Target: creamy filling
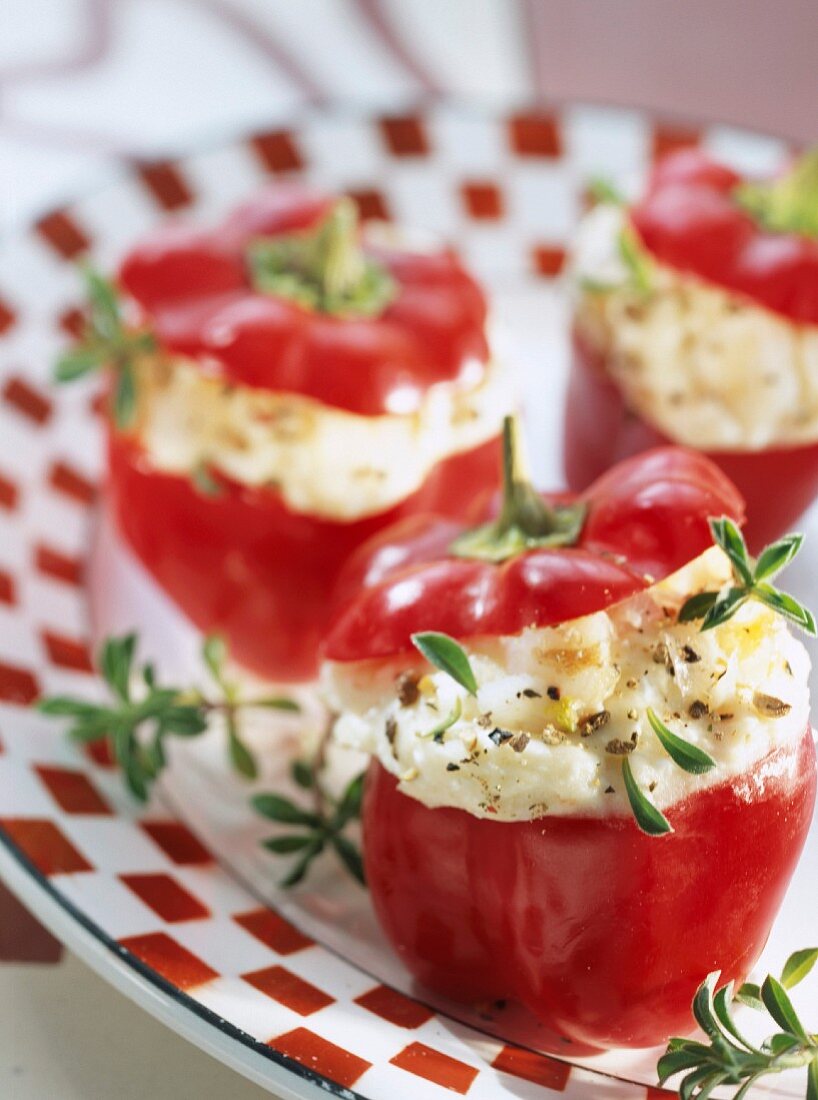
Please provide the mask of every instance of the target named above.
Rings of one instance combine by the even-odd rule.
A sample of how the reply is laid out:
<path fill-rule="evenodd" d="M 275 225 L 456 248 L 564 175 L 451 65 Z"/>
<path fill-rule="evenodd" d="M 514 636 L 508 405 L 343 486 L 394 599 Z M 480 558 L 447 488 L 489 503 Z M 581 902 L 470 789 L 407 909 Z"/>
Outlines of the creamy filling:
<path fill-rule="evenodd" d="M 353 520 L 389 509 L 417 490 L 440 461 L 478 446 L 499 434 L 503 415 L 510 410 L 509 382 L 497 365 L 474 364 L 474 380 L 432 385 L 417 412 L 370 417 L 353 414 L 298 395 L 270 392 L 226 383 L 206 373 L 197 362 L 180 357 L 170 360 L 160 357 L 142 360 L 138 368 L 138 408 L 136 434 L 155 469 L 188 476 L 203 468 L 216 470 L 242 485 L 277 489 L 290 509 L 338 520 Z"/>
<path fill-rule="evenodd" d="M 458 807 L 476 816 L 511 821 L 547 815 L 617 815 L 630 813 L 622 777 L 622 759 L 627 755 L 637 782 L 658 807 L 668 807 L 695 791 L 747 772 L 777 747 L 796 743 L 804 733 L 809 716 L 809 657 L 781 618 L 757 602 L 748 602 L 730 621 L 702 634 L 696 623 L 678 624 L 677 611 L 688 595 L 729 584 L 730 567 L 722 551 L 714 547 L 674 575 L 612 608 L 551 628 L 531 628 L 515 636 L 472 640 L 465 645 L 479 685 L 475 698 L 448 676 L 411 657 L 391 662 L 327 663 L 323 683 L 330 705 L 340 713 L 334 728 L 337 742 L 373 755 L 399 780 L 400 790 L 430 807 Z M 648 722 L 648 707 L 677 734 L 710 754 L 717 766 L 701 776 L 684 772 L 667 754 Z M 453 719 L 437 739 L 431 732 Z"/>
<path fill-rule="evenodd" d="M 618 208 L 603 204 L 590 213 L 578 232 L 570 274 L 576 288 L 575 321 L 580 338 L 600 357 L 633 410 L 675 442 L 704 450 L 749 450 L 818 442 L 818 327 L 796 324 L 746 300 L 653 260 L 650 291 L 644 293 L 634 286 L 616 247 L 625 214 Z"/>

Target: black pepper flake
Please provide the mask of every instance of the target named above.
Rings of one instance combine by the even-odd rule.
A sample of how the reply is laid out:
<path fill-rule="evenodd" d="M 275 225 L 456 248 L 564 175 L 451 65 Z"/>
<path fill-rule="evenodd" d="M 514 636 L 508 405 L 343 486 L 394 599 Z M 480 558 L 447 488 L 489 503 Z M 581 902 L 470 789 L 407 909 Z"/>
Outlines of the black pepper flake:
<path fill-rule="evenodd" d="M 531 688 L 525 688 L 519 694 L 518 692 L 518 697 L 524 697 L 529 699 L 540 698 L 542 694 Z M 550 694 L 550 688 L 549 691 Z"/>
<path fill-rule="evenodd" d="M 700 655 L 689 645 L 685 644 L 681 649 L 681 654 L 685 663 L 698 663 L 701 659 Z"/>
<path fill-rule="evenodd" d="M 578 726 L 581 737 L 587 737 L 606 724 L 610 718 L 610 713 L 606 710 L 602 710 L 585 716 L 579 719 Z"/>
<path fill-rule="evenodd" d="M 657 783 L 656 781 L 652 781 L 649 785 L 649 792 L 652 793 L 656 789 Z"/>
<path fill-rule="evenodd" d="M 634 751 L 638 742 L 638 732 L 634 730 L 629 741 L 618 738 L 613 739 L 606 744 L 605 751 L 612 755 L 627 755 Z"/>
<path fill-rule="evenodd" d="M 700 719 L 709 713 L 708 705 L 703 701 L 698 699 L 693 701 L 688 709 L 689 716 L 694 719 Z"/>
<path fill-rule="evenodd" d="M 389 717 L 386 721 L 385 726 L 385 735 L 390 746 L 394 745 L 398 730 L 397 720 L 393 717 Z"/>
<path fill-rule="evenodd" d="M 398 700 L 402 706 L 410 706 L 417 702 L 420 695 L 419 686 L 420 674 L 414 671 L 408 670 L 399 674 L 395 679 L 395 683 Z"/>
<path fill-rule="evenodd" d="M 561 697 L 560 689 L 556 686 L 549 686 L 547 690 L 548 698 L 554 701 L 559 701 Z"/>
<path fill-rule="evenodd" d="M 511 740 L 514 736 L 511 732 L 499 728 L 495 728 L 489 733 L 489 737 L 495 745 L 500 746 Z"/>
<path fill-rule="evenodd" d="M 476 721 L 476 724 L 481 728 L 487 728 L 491 725 L 492 719 L 491 712 L 487 712 L 479 717 Z"/>
<path fill-rule="evenodd" d="M 452 762 L 448 762 L 446 766 L 447 772 L 452 772 L 460 770 L 460 766 L 457 764 Z"/>
<path fill-rule="evenodd" d="M 512 750 L 517 753 L 522 753 L 527 746 L 530 740 L 530 735 L 526 732 L 520 732 L 510 741 L 509 745 Z"/>
<path fill-rule="evenodd" d="M 766 716 L 773 717 L 782 717 L 789 713 L 791 709 L 791 705 L 776 697 L 760 692 L 755 692 L 753 696 L 753 706 L 760 713 Z"/>
<path fill-rule="evenodd" d="M 605 789 L 604 793 L 608 794 L 615 793 L 615 789 L 613 786 L 609 786 Z"/>

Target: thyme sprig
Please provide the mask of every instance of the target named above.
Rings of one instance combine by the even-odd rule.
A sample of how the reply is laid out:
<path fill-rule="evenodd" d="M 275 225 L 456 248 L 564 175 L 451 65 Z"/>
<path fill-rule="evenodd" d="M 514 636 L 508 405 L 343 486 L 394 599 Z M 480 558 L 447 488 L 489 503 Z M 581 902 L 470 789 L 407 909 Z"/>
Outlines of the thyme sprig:
<path fill-rule="evenodd" d="M 98 657 L 99 670 L 110 691 L 111 701 L 104 705 L 68 696 L 48 696 L 38 702 L 38 710 L 47 715 L 71 719 L 68 735 L 81 743 L 107 742 L 122 771 L 127 787 L 140 801 L 147 798 L 152 784 L 166 765 L 166 741 L 168 737 L 196 737 L 205 731 L 212 716 L 222 717 L 227 731 L 229 756 L 234 768 L 246 778 L 257 775 L 256 761 L 240 736 L 240 717 L 251 707 L 297 712 L 299 706 L 289 698 L 276 696 L 244 699 L 237 684 L 228 678 L 225 671 L 227 652 L 223 641 L 216 636 L 209 636 L 203 644 L 202 657 L 219 691 L 218 698 L 210 698 L 199 690 L 159 684 L 153 664 L 147 662 L 136 668 L 137 635 L 132 633 L 118 637 L 110 637 L 101 646 Z"/>
<path fill-rule="evenodd" d="M 308 810 L 277 793 L 260 793 L 251 800 L 255 810 L 264 817 L 277 823 L 296 827 L 300 831 L 274 836 L 262 842 L 265 848 L 276 855 L 298 854 L 296 860 L 280 883 L 282 887 L 289 888 L 302 881 L 316 858 L 328 847 L 332 849 L 350 874 L 362 885 L 366 885 L 363 861 L 359 848 L 346 834 L 347 825 L 360 817 L 364 776 L 363 772 L 351 780 L 338 800 L 331 800 L 321 788 L 316 766 L 298 760 L 292 767 L 292 777 L 299 787 L 314 792 L 314 809 Z"/>
<path fill-rule="evenodd" d="M 818 1100 L 818 1037 L 804 1027 L 787 992 L 808 974 L 818 958 L 818 948 L 809 948 L 794 953 L 787 961 L 779 979 L 769 974 L 761 986 L 743 985 L 735 995 L 732 982 L 717 989 L 719 972 L 710 973 L 698 990 L 693 1002 L 693 1012 L 697 1022 L 707 1036 L 709 1043 L 674 1037 L 657 1065 L 660 1085 L 679 1073 L 684 1074 L 679 1086 L 681 1100 L 706 1100 L 718 1086 L 738 1086 L 733 1095 L 734 1100 L 742 1100 L 756 1082 L 765 1076 L 803 1067 L 807 1069 L 806 1100 Z M 759 1045 L 752 1043 L 740 1031 L 733 1018 L 733 1005 L 738 1000 L 768 1014 L 778 1029 Z"/>
<path fill-rule="evenodd" d="M 139 355 L 155 350 L 156 342 L 153 334 L 143 328 L 135 329 L 127 327 L 124 321 L 120 298 L 113 284 L 88 264 L 82 268 L 88 305 L 86 321 L 81 339 L 72 347 L 61 355 L 55 366 L 54 377 L 57 382 L 70 382 L 100 369 L 109 368 L 114 371 L 114 385 L 112 403 L 114 419 L 118 427 L 126 429 L 132 425 L 136 414 L 135 360 Z"/>
<path fill-rule="evenodd" d="M 803 534 L 789 534 L 767 546 L 756 560 L 751 557 L 739 528 L 730 518 L 724 516 L 719 518 L 711 517 L 709 522 L 714 541 L 726 554 L 731 563 L 734 583 L 725 589 L 699 593 L 689 598 L 679 611 L 678 620 L 684 622 L 702 619 L 700 631 L 707 631 L 727 621 L 751 598 L 763 603 L 811 636 L 818 636 L 818 629 L 813 613 L 791 595 L 775 587 L 771 582 L 795 557 L 801 549 L 804 539 Z"/>

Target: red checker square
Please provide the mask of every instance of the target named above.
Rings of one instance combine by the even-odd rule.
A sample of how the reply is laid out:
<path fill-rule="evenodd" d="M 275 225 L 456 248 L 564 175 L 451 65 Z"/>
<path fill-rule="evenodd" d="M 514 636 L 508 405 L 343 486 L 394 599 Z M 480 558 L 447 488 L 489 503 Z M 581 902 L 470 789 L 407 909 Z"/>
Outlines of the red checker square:
<path fill-rule="evenodd" d="M 166 821 L 140 821 L 140 826 L 174 863 L 181 865 L 201 865 L 213 863 L 213 858 L 210 852 L 186 826 L 180 822 L 170 820 Z"/>
<path fill-rule="evenodd" d="M 10 376 L 3 387 L 2 394 L 4 402 L 28 419 L 37 424 L 44 424 L 50 419 L 53 410 L 51 401 L 22 378 L 18 376 Z"/>
<path fill-rule="evenodd" d="M 351 1088 L 370 1067 L 371 1063 L 304 1028 L 298 1028 L 268 1041 L 267 1045 L 287 1057 L 346 1088 Z"/>
<path fill-rule="evenodd" d="M 374 189 L 358 189 L 347 191 L 348 195 L 356 202 L 362 220 L 390 220 L 391 216 L 386 199 L 381 191 Z"/>
<path fill-rule="evenodd" d="M 0 300 L 0 336 L 12 327 L 16 320 L 16 316 L 14 312 L 8 304 Z"/>
<path fill-rule="evenodd" d="M 655 161 L 668 154 L 679 150 L 698 146 L 702 137 L 700 129 L 685 126 L 666 124 L 656 124 L 653 129 L 652 146 L 652 156 Z"/>
<path fill-rule="evenodd" d="M 308 1016 L 334 1003 L 335 999 L 318 988 L 282 966 L 274 966 L 242 975 L 243 980 L 264 994 L 303 1016 Z"/>
<path fill-rule="evenodd" d="M 424 156 L 429 153 L 430 147 L 426 130 L 423 121 L 419 116 L 389 116 L 379 119 L 379 127 L 384 141 L 390 153 L 396 157 Z"/>
<path fill-rule="evenodd" d="M 83 746 L 86 756 L 94 762 L 97 766 L 107 768 L 112 768 L 116 766 L 116 762 L 112 752 L 110 744 L 107 739 L 87 743 Z"/>
<path fill-rule="evenodd" d="M 532 249 L 532 260 L 535 272 L 539 275 L 545 277 L 554 277 L 561 273 L 566 259 L 566 252 L 564 248 L 558 246 L 540 245 Z"/>
<path fill-rule="evenodd" d="M 557 118 L 553 113 L 541 112 L 515 114 L 509 120 L 509 137 L 512 150 L 521 157 L 532 157 L 555 158 L 560 156 L 562 151 L 561 133 Z"/>
<path fill-rule="evenodd" d="M 166 922 L 173 923 L 207 918 L 210 914 L 208 908 L 170 876 L 162 873 L 149 874 L 124 874 L 119 876 L 122 882 Z"/>
<path fill-rule="evenodd" d="M 571 1068 L 569 1064 L 532 1051 L 505 1045 L 491 1064 L 496 1069 L 553 1091 L 564 1091 L 570 1075 Z"/>
<path fill-rule="evenodd" d="M 83 641 L 72 639 L 45 629 L 40 635 L 51 663 L 59 667 L 73 671 L 90 673 L 94 671 L 87 643 Z"/>
<path fill-rule="evenodd" d="M 16 507 L 18 499 L 18 492 L 17 488 L 12 482 L 0 475 L 0 506 L 8 510 L 12 510 Z"/>
<path fill-rule="evenodd" d="M 120 945 L 181 990 L 186 991 L 217 978 L 219 974 L 203 961 L 164 932 L 158 932 L 130 937 L 120 941 Z"/>
<path fill-rule="evenodd" d="M 461 195 L 467 211 L 472 218 L 480 220 L 496 220 L 503 216 L 503 198 L 499 187 L 493 183 L 484 181 L 472 181 L 461 184 Z"/>
<path fill-rule="evenodd" d="M 72 307 L 62 312 L 57 319 L 58 328 L 69 336 L 75 339 L 81 338 L 84 333 L 87 317 L 83 309 L 78 307 Z"/>
<path fill-rule="evenodd" d="M 16 594 L 14 582 L 12 576 L 4 571 L 0 571 L 0 603 L 4 603 L 13 606 L 16 602 Z"/>
<path fill-rule="evenodd" d="M 277 913 L 267 908 L 259 908 L 242 914 L 234 915 L 233 920 L 257 939 L 280 955 L 289 955 L 314 945 L 314 941 L 306 936 Z"/>
<path fill-rule="evenodd" d="M 379 985 L 354 999 L 356 1003 L 370 1012 L 397 1026 L 409 1029 L 415 1029 L 434 1017 L 434 1013 L 422 1004 L 384 985 Z"/>
<path fill-rule="evenodd" d="M 40 220 L 35 227 L 40 237 L 54 249 L 63 259 L 73 259 L 89 249 L 90 241 L 86 233 L 77 223 L 71 215 L 64 211 L 55 211 Z"/>
<path fill-rule="evenodd" d="M 0 827 L 38 870 L 45 875 L 92 871 L 93 867 L 65 836 L 53 821 L 45 819 L 21 818 L 0 819 Z"/>
<path fill-rule="evenodd" d="M 165 210 L 175 210 L 190 205 L 193 200 L 191 189 L 183 174 L 175 164 L 166 161 L 146 164 L 139 167 L 138 172 L 140 178 L 158 204 Z"/>
<path fill-rule="evenodd" d="M 73 769 L 40 765 L 36 765 L 34 769 L 54 799 L 63 811 L 72 814 L 111 814 L 111 809 L 84 773 Z"/>
<path fill-rule="evenodd" d="M 86 477 L 64 461 L 57 461 L 52 466 L 49 473 L 49 483 L 52 488 L 82 504 L 90 504 L 94 502 L 96 495 L 96 487 Z"/>
<path fill-rule="evenodd" d="M 292 133 L 287 130 L 276 130 L 256 135 L 250 141 L 251 148 L 261 161 L 265 169 L 272 173 L 279 173 L 299 171 L 304 168 L 304 159 L 300 149 Z"/>
<path fill-rule="evenodd" d="M 390 1060 L 391 1064 L 461 1095 L 465 1096 L 478 1074 L 478 1070 L 422 1043 L 416 1042 L 411 1044 Z"/>
<path fill-rule="evenodd" d="M 82 584 L 84 576 L 84 563 L 79 559 L 66 555 L 40 543 L 35 549 L 34 561 L 36 569 L 41 573 L 52 578 L 69 584 L 78 586 Z"/>
<path fill-rule="evenodd" d="M 40 694 L 39 683 L 31 671 L 21 667 L 0 662 L 0 701 L 24 705 L 32 703 Z"/>

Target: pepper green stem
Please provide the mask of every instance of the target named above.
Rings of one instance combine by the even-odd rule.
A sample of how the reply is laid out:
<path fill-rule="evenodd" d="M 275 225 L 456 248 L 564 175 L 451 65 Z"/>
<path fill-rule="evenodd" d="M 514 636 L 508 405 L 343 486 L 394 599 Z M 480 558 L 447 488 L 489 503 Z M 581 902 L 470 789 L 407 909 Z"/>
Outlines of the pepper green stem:
<path fill-rule="evenodd" d="M 306 307 L 317 311 L 339 315 L 373 316 L 383 311 L 396 294 L 396 287 L 388 272 L 379 264 L 366 255 L 361 245 L 358 208 L 350 198 L 342 198 L 335 203 L 325 217 L 313 230 L 290 235 L 256 240 L 249 248 L 248 259 L 254 284 L 259 291 L 294 300 Z"/>
<path fill-rule="evenodd" d="M 500 513 L 497 520 L 465 532 L 454 541 L 449 550 L 456 556 L 499 562 L 509 559 L 524 551 L 540 547 L 562 547 L 575 545 L 580 535 L 586 514 L 586 506 L 581 502 L 549 505 L 533 486 L 528 470 L 520 425 L 516 416 L 506 416 L 503 422 L 503 495 Z"/>

